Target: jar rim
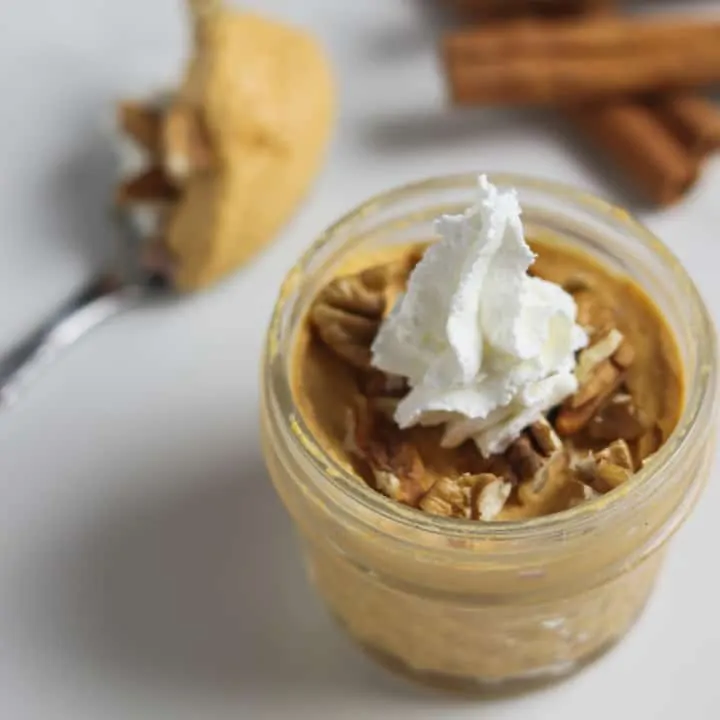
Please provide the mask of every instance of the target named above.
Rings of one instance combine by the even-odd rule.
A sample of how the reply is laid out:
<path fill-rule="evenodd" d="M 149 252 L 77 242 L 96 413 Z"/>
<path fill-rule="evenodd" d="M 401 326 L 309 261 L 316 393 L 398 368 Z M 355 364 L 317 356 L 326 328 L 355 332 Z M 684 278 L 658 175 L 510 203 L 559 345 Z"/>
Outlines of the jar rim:
<path fill-rule="evenodd" d="M 680 261 L 668 247 L 628 211 L 586 191 L 564 183 L 526 174 L 498 172 L 486 172 L 492 183 L 514 188 L 540 191 L 559 200 L 569 201 L 577 208 L 592 212 L 596 219 L 622 225 L 633 234 L 635 240 L 652 253 L 686 290 L 685 298 L 704 330 L 699 335 L 694 381 L 686 393 L 683 411 L 673 431 L 664 443 L 628 481 L 610 492 L 569 509 L 536 518 L 485 523 L 464 519 L 433 516 L 393 501 L 362 483 L 324 450 L 305 422 L 294 399 L 289 372 L 270 374 L 269 390 L 279 404 L 281 414 L 292 426 L 293 449 L 299 452 L 310 465 L 346 497 L 387 521 L 436 536 L 469 538 L 473 540 L 494 539 L 516 540 L 551 536 L 561 533 L 581 531 L 601 518 L 609 518 L 632 503 L 646 501 L 661 485 L 663 475 L 677 465 L 693 445 L 693 441 L 704 426 L 702 419 L 712 414 L 717 379 L 715 327 L 700 292 Z M 359 218 L 419 192 L 435 190 L 468 189 L 476 184 L 479 173 L 458 173 L 429 177 L 401 185 L 375 194 L 346 213 L 333 223 L 310 245 L 284 279 L 272 315 L 265 345 L 264 362 L 268 369 L 282 346 L 282 317 L 287 300 L 299 286 L 313 260 L 341 231 Z"/>

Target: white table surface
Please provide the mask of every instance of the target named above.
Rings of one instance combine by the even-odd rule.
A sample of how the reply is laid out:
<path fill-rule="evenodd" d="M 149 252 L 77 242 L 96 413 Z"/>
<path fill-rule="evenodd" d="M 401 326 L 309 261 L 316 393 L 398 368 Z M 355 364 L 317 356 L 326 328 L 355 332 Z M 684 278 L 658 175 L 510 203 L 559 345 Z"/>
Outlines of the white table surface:
<path fill-rule="evenodd" d="M 615 718 L 703 720 L 720 717 L 720 586 L 718 575 L 720 486 L 712 481 L 699 507 L 676 539 L 658 592 L 640 623 L 615 651 L 562 685 L 522 697 L 478 703 L 420 690 L 377 669 L 338 632 L 305 581 L 290 523 L 269 485 L 258 445 L 258 363 L 265 325 L 280 281 L 296 256 L 324 226 L 369 194 L 421 176 L 460 170 L 493 169 L 529 172 L 579 184 L 625 203 L 633 197 L 552 115 L 448 111 L 434 54 L 435 23 L 426 3 L 406 1 L 258 0 L 249 4 L 313 28 L 327 45 L 339 78 L 341 113 L 329 161 L 310 199 L 272 247 L 234 278 L 206 294 L 160 308 L 139 309 L 102 328 L 39 378 L 13 410 L 0 416 L 0 718 L 98 720 L 126 718 L 313 718 L 462 718 L 584 720 Z M 114 173 L 107 134 L 110 103 L 118 96 L 172 80 L 183 55 L 184 29 L 178 0 L 26 0 L 4 6 L 0 35 L 0 349 L 8 347 L 105 262 L 116 237 L 106 213 Z M 701 183 L 680 206 L 664 211 L 636 211 L 676 251 L 697 281 L 716 318 L 720 312 L 720 161 L 710 162 Z M 687 0 L 662 6 L 710 8 Z"/>

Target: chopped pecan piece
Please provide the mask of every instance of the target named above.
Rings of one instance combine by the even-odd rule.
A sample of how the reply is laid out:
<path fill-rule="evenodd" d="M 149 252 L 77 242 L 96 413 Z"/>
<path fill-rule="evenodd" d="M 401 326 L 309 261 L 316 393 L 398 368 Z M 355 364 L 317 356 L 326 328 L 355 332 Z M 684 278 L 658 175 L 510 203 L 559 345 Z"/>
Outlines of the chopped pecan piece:
<path fill-rule="evenodd" d="M 567 459 L 565 450 L 559 450 L 543 460 L 542 466 L 531 479 L 522 482 L 518 485 L 517 494 L 518 500 L 522 505 L 545 506 L 552 504 L 552 499 L 564 481 L 567 464 Z"/>
<path fill-rule="evenodd" d="M 401 398 L 407 394 L 409 387 L 406 378 L 373 369 L 363 375 L 360 382 L 362 393 L 368 397 Z"/>
<path fill-rule="evenodd" d="M 322 304 L 318 304 L 313 308 L 311 316 L 312 322 L 319 336 L 327 346 L 345 361 L 357 368 L 364 368 L 369 365 L 371 358 L 370 346 L 379 326 L 379 322 Z"/>
<path fill-rule="evenodd" d="M 388 397 L 376 397 L 371 398 L 371 402 L 373 410 L 381 414 L 388 419 L 393 419 L 399 402 L 398 398 Z"/>
<path fill-rule="evenodd" d="M 600 338 L 579 353 L 577 365 L 575 373 L 578 379 L 581 384 L 587 381 L 593 370 L 604 361 L 610 359 L 620 347 L 623 342 L 623 335 L 616 329 L 612 328 Z"/>
<path fill-rule="evenodd" d="M 536 474 L 532 480 L 531 486 L 531 490 L 535 495 L 542 494 L 546 487 L 553 477 L 557 476 L 558 473 L 562 473 L 566 463 L 564 452 L 557 451 L 547 458 L 542 467 Z"/>
<path fill-rule="evenodd" d="M 536 451 L 530 439 L 527 435 L 523 434 L 509 446 L 506 452 L 506 456 L 517 477 L 522 481 L 533 479 L 541 469 L 544 463 L 544 459 L 542 455 Z"/>
<path fill-rule="evenodd" d="M 573 294 L 577 307 L 577 322 L 588 334 L 591 338 L 600 337 L 616 325 L 613 310 L 599 300 L 596 294 L 588 289 L 581 289 Z"/>
<path fill-rule="evenodd" d="M 208 135 L 203 126 L 199 112 L 188 104 L 174 101 L 163 114 L 161 134 L 164 170 L 176 182 L 181 184 L 196 172 L 209 169 L 213 163 Z"/>
<path fill-rule="evenodd" d="M 529 431 L 536 446 L 543 455 L 548 457 L 562 448 L 562 442 L 550 423 L 543 417 L 530 426 Z"/>
<path fill-rule="evenodd" d="M 407 394 L 409 387 L 405 378 L 372 369 L 360 375 L 359 383 L 361 392 L 370 402 L 373 409 L 389 419 L 393 419 L 399 400 Z"/>
<path fill-rule="evenodd" d="M 595 458 L 597 463 L 597 468 L 596 472 L 598 480 L 611 488 L 617 487 L 626 481 L 633 474 L 633 463 L 630 451 L 627 443 L 623 440 L 616 440 L 603 450 L 595 454 Z"/>
<path fill-rule="evenodd" d="M 146 150 L 156 159 L 160 154 L 160 141 L 161 113 L 160 109 L 151 107 L 146 104 L 130 101 L 124 101 L 118 104 L 117 113 L 117 118 L 120 129 Z"/>
<path fill-rule="evenodd" d="M 397 263 L 386 263 L 367 268 L 356 275 L 350 277 L 359 280 L 360 285 L 372 292 L 383 292 L 398 272 Z"/>
<path fill-rule="evenodd" d="M 541 418 L 530 426 L 526 432 L 510 445 L 505 454 L 508 462 L 513 471 L 512 476 L 522 483 L 531 482 L 532 493 L 541 493 L 549 478 L 549 470 L 551 462 L 562 448 L 562 442 L 550 424 L 545 418 Z"/>
<path fill-rule="evenodd" d="M 512 484 L 501 478 L 488 474 L 477 475 L 477 487 L 479 492 L 473 492 L 471 513 L 472 517 L 487 522 L 494 520 L 504 507 L 512 490 Z"/>
<path fill-rule="evenodd" d="M 417 449 L 411 444 L 398 439 L 385 437 L 381 440 L 373 438 L 369 448 L 368 461 L 372 470 L 379 490 L 393 499 L 404 504 L 415 506 L 428 489 L 428 484 L 423 464 Z"/>
<path fill-rule="evenodd" d="M 310 312 L 311 323 L 321 340 L 340 357 L 355 367 L 363 370 L 369 368 L 371 356 L 370 347 L 377 333 L 386 305 L 382 276 L 385 271 L 372 268 L 359 274 L 337 278 L 329 283 L 319 294 L 314 302 Z"/>
<path fill-rule="evenodd" d="M 610 441 L 620 439 L 628 441 L 637 439 L 645 432 L 648 423 L 644 413 L 636 406 L 631 395 L 621 392 L 611 397 L 609 401 L 588 425 L 588 434 L 593 439 Z"/>
<path fill-rule="evenodd" d="M 596 472 L 597 480 L 611 488 L 615 488 L 621 485 L 632 475 L 632 471 L 612 463 L 603 461 L 599 463 Z"/>
<path fill-rule="evenodd" d="M 138 175 L 124 181 L 117 187 L 115 200 L 118 207 L 126 208 L 134 204 L 147 203 L 160 205 L 175 202 L 179 196 L 176 188 L 169 180 L 162 168 L 155 166 Z"/>
<path fill-rule="evenodd" d="M 590 500 L 601 496 L 593 487 L 585 483 L 575 479 L 570 479 L 567 484 L 568 508 L 571 508 Z"/>
<path fill-rule="evenodd" d="M 367 463 L 372 473 L 377 489 L 392 499 L 405 504 L 415 506 L 431 485 L 432 480 L 425 471 L 424 465 L 416 447 L 402 437 L 400 429 L 380 413 L 373 412 L 366 402 L 359 399 L 355 408 L 348 411 L 345 445 L 349 452 Z"/>
<path fill-rule="evenodd" d="M 410 263 L 413 261 L 406 256 L 401 259 L 370 267 L 357 274 L 361 282 L 368 288 L 375 291 L 381 291 L 385 293 L 392 288 L 404 284 L 412 269 Z M 413 253 L 411 253 L 409 258 L 413 258 Z"/>
<path fill-rule="evenodd" d="M 577 392 L 569 398 L 567 404 L 570 409 L 577 409 L 590 402 L 598 397 L 605 397 L 609 394 L 610 388 L 614 388 L 620 377 L 621 371 L 614 364 L 611 360 L 604 360 L 595 367 L 592 373 L 587 379 L 579 388 Z"/>
<path fill-rule="evenodd" d="M 620 439 L 613 442 L 604 449 L 595 453 L 596 460 L 600 463 L 611 463 L 625 469 L 632 471 L 633 467 L 632 457 L 627 443 Z"/>
<path fill-rule="evenodd" d="M 369 319 L 377 319 L 381 317 L 385 308 L 385 298 L 381 287 L 376 287 L 364 280 L 362 275 L 338 277 L 329 283 L 318 296 L 318 300 L 335 309 L 345 311 L 351 314 Z"/>
<path fill-rule="evenodd" d="M 581 479 L 592 486 L 597 491 L 604 492 L 617 487 L 626 481 L 633 474 L 633 462 L 629 447 L 624 440 L 616 440 L 601 451 L 591 454 L 577 462 L 576 467 Z"/>
<path fill-rule="evenodd" d="M 506 454 L 497 454 L 490 457 L 487 461 L 482 463 L 482 467 L 476 469 L 476 473 L 488 473 L 505 480 L 514 486 L 518 485 L 520 480 L 508 459 Z M 470 445 L 475 456 L 480 458 L 482 457 L 479 453 L 475 444 Z"/>
<path fill-rule="evenodd" d="M 462 517 L 469 518 L 471 514 L 471 497 L 473 488 L 477 481 L 476 476 L 462 476 L 458 478 L 444 477 L 437 480 L 421 500 L 419 504 L 420 509 L 430 514 L 448 517 Z"/>
<path fill-rule="evenodd" d="M 563 405 L 556 419 L 555 427 L 560 436 L 569 436 L 575 434 L 584 428 L 601 407 L 607 398 L 618 388 L 622 381 L 622 375 L 618 372 L 609 372 L 604 384 L 596 395 L 585 404 L 579 407 L 574 408 L 568 405 Z"/>
<path fill-rule="evenodd" d="M 592 345 L 580 354 L 577 373 L 580 386 L 576 393 L 564 402 L 556 418 L 555 426 L 558 433 L 562 436 L 572 435 L 583 429 L 619 388 L 626 376 L 626 371 L 634 357 L 634 352 L 629 342 L 616 330 L 608 329 Z"/>

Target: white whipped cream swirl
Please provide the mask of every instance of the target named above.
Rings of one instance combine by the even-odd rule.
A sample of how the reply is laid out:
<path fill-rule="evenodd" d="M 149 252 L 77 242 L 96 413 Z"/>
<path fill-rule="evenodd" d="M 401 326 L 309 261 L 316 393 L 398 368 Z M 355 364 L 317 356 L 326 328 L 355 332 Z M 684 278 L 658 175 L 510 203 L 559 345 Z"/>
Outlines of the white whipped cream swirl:
<path fill-rule="evenodd" d="M 433 425 L 446 423 L 443 445 L 452 448 L 472 437 L 484 457 L 504 450 L 527 427 L 577 389 L 575 352 L 588 342 L 583 329 L 575 323 L 577 309 L 573 298 L 556 284 L 526 274 L 535 257 L 524 239 L 520 207 L 515 190 L 500 191 L 481 175 L 477 203 L 461 215 L 444 215 L 435 222 L 441 240 L 431 245 L 410 276 L 408 286 L 380 328 L 372 347 L 374 367 L 407 378 L 412 389 L 399 405 L 394 418 L 401 428 L 416 424 Z"/>

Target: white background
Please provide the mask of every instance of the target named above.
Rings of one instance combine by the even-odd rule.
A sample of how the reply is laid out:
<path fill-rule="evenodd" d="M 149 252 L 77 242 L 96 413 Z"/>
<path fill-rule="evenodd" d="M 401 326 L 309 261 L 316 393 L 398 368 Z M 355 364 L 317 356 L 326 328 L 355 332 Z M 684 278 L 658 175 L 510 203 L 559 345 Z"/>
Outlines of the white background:
<path fill-rule="evenodd" d="M 720 717 L 720 586 L 718 575 L 720 487 L 712 481 L 698 509 L 678 536 L 656 596 L 638 626 L 614 652 L 560 686 L 519 698 L 479 703 L 431 693 L 397 680 L 371 664 L 336 629 L 306 583 L 289 521 L 270 488 L 258 445 L 258 365 L 263 333 L 280 280 L 298 255 L 324 226 L 368 195 L 420 176 L 472 169 L 513 170 L 569 181 L 629 205 L 681 256 L 717 317 L 720 312 L 720 160 L 709 163 L 702 182 L 680 206 L 662 212 L 638 208 L 624 183 L 551 114 L 448 110 L 434 52 L 438 24 L 426 3 L 396 0 L 258 0 L 251 5 L 311 27 L 327 46 L 339 80 L 340 117 L 329 161 L 311 197 L 274 245 L 234 278 L 202 296 L 133 312 L 99 330 L 40 377 L 13 410 L 0 414 L 0 717 L 9 719 L 272 718 L 462 718 L 584 720 L 615 718 L 703 720 Z M 106 262 L 117 235 L 106 213 L 113 180 L 112 154 L 107 141 L 111 104 L 117 97 L 173 80 L 182 60 L 185 32 L 179 0 L 27 0 L 3 3 L 0 48 L 0 349 L 6 348 Z M 709 8 L 714 3 L 658 2 L 662 7 Z"/>

